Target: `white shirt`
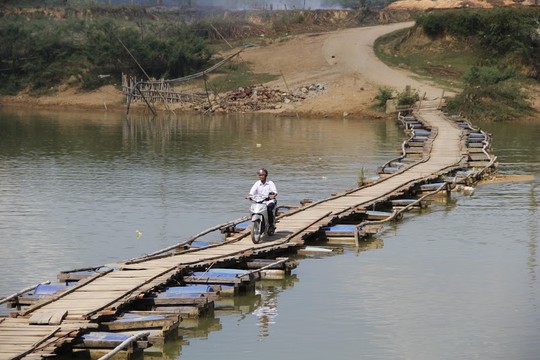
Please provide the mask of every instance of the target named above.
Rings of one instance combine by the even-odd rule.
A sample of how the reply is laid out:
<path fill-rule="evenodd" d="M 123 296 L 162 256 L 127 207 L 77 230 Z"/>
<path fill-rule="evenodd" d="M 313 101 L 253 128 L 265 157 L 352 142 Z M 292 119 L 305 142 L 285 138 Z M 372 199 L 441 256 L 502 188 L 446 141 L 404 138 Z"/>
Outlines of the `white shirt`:
<path fill-rule="evenodd" d="M 277 194 L 277 190 L 275 184 L 270 180 L 268 180 L 263 184 L 259 179 L 252 187 L 249 193 L 253 196 L 253 195 L 257 195 L 259 194 L 268 197 L 269 193 L 272 192 L 276 194 Z"/>

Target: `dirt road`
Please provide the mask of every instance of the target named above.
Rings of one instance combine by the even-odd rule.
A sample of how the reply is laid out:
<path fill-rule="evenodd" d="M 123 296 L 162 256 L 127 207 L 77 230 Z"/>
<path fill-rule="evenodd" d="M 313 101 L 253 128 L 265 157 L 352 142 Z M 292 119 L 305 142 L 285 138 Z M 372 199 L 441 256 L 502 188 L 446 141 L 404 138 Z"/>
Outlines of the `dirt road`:
<path fill-rule="evenodd" d="M 366 112 L 381 87 L 388 87 L 402 92 L 408 84 L 430 99 L 441 97 L 442 90 L 415 80 L 407 72 L 386 66 L 374 54 L 373 43 L 379 37 L 387 33 L 413 26 L 415 22 L 408 22 L 379 26 L 349 29 L 327 33 L 302 35 L 276 45 L 250 49 L 242 55 L 243 59 L 251 63 L 255 71 L 283 74 L 282 78 L 268 85 L 282 88 L 295 88 L 315 83 L 326 85 L 327 90 L 320 95 L 309 99 L 292 107 L 296 112 L 332 116 L 341 116 L 345 113 L 350 115 Z"/>
<path fill-rule="evenodd" d="M 381 87 L 386 86 L 402 92 L 408 84 L 429 98 L 436 98 L 441 95 L 442 90 L 417 81 L 404 71 L 388 67 L 377 58 L 373 51 L 373 43 L 378 37 L 393 31 L 413 26 L 413 22 L 342 30 L 330 33 L 303 35 L 279 44 L 262 48 L 251 48 L 241 56 L 251 63 L 255 71 L 283 74 L 282 78 L 270 84 L 280 88 L 293 88 L 314 83 L 320 83 L 326 85 L 327 90 L 322 94 L 295 105 L 294 110 L 300 113 L 308 113 L 335 116 L 346 114 L 356 114 L 367 110 Z"/>
<path fill-rule="evenodd" d="M 408 85 L 431 98 L 435 98 L 441 95 L 442 91 L 413 79 L 405 72 L 398 69 L 390 68 L 378 60 L 373 51 L 373 44 L 376 39 L 386 33 L 413 26 L 413 22 L 341 30 L 333 32 L 293 36 L 289 39 L 266 46 L 249 48 L 241 54 L 242 59 L 250 64 L 254 72 L 281 74 L 280 79 L 266 85 L 287 91 L 311 84 L 323 84 L 327 89 L 317 96 L 311 97 L 301 103 L 290 104 L 274 112 L 301 113 L 307 115 L 323 116 L 364 115 L 370 112 L 370 107 L 380 88 L 386 86 L 401 92 Z M 0 103 L 53 108 L 76 108 L 90 110 L 125 110 L 125 105 L 122 94 L 111 85 L 90 93 L 78 93 L 72 89 L 68 89 L 53 96 L 36 98 L 26 96 L 8 97 L 0 99 Z"/>

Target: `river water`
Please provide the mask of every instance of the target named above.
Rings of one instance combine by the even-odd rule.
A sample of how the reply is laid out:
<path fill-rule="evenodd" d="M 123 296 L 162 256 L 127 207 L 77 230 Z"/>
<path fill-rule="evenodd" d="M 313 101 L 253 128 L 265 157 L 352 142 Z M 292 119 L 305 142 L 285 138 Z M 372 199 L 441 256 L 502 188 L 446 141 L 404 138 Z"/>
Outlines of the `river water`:
<path fill-rule="evenodd" d="M 243 198 L 255 180 L 258 167 L 266 167 L 278 187 L 281 205 L 298 205 L 301 199 L 321 200 L 336 192 L 354 187 L 360 173 L 375 175 L 376 168 L 397 154 L 404 136 L 393 121 L 377 120 L 280 118 L 259 115 L 211 116 L 163 116 L 157 119 L 119 114 L 50 113 L 3 109 L 0 113 L 0 296 L 5 296 L 43 280 L 55 281 L 58 271 L 117 262 L 149 253 L 183 240 L 207 228 L 246 215 L 248 204 Z M 436 202 L 425 211 L 410 213 L 360 249 L 348 245 L 340 255 L 302 257 L 292 276 L 282 281 L 262 281 L 254 294 L 236 298 L 231 306 L 217 309 L 215 316 L 186 331 L 184 342 L 169 342 L 163 350 L 163 359 L 207 359 L 219 357 L 241 359 L 326 359 L 330 358 L 401 359 L 538 359 L 540 352 L 540 285 L 538 278 L 538 245 L 540 238 L 540 123 L 474 123 L 494 135 L 493 147 L 500 163 L 499 173 L 535 176 L 533 181 L 480 185 L 472 196 L 453 194 L 450 203 Z"/>

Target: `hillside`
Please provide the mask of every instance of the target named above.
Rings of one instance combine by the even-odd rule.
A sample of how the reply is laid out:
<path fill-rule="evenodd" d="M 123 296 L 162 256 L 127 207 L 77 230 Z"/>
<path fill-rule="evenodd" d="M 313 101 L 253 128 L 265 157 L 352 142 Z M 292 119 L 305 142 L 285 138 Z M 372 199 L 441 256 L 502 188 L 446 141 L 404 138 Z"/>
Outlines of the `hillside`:
<path fill-rule="evenodd" d="M 266 84 L 267 87 L 284 90 L 300 88 L 314 83 L 324 84 L 326 90 L 299 103 L 291 103 L 269 112 L 294 115 L 333 117 L 364 117 L 368 116 L 381 117 L 380 113 L 370 110 L 373 99 L 382 84 L 402 89 L 408 84 L 421 89 L 423 85 L 409 78 L 401 71 L 389 71 L 388 67 L 378 61 L 372 50 L 365 51 L 364 47 L 370 49 L 375 38 L 390 31 L 413 25 L 409 22 L 374 27 L 356 28 L 322 33 L 298 35 L 290 38 L 286 41 L 277 42 L 270 45 L 250 48 L 242 54 L 243 61 L 249 63 L 252 71 L 281 74 L 279 79 Z M 120 91 L 111 86 L 107 86 L 92 92 L 81 93 L 67 87 L 53 96 L 32 97 L 22 94 L 15 97 L 6 97 L 2 100 L 5 104 L 43 107 L 50 108 L 74 108 L 82 110 L 101 111 L 125 110 L 124 98 Z M 351 42 L 357 46 L 351 47 Z"/>
<path fill-rule="evenodd" d="M 441 91 L 432 86 L 415 80 L 402 69 L 389 71 L 388 67 L 375 68 L 368 65 L 377 60 L 370 49 L 373 39 L 363 37 L 366 32 L 357 26 L 359 12 L 340 10 L 321 11 L 298 11 L 288 13 L 285 21 L 274 12 L 247 12 L 223 14 L 220 31 L 230 36 L 235 35 L 241 39 L 258 34 L 261 46 L 250 47 L 242 55 L 242 59 L 254 73 L 269 73 L 277 75 L 280 79 L 264 84 L 268 87 L 290 92 L 314 84 L 323 84 L 325 91 L 311 96 L 299 103 L 290 104 L 271 111 L 276 113 L 313 115 L 318 116 L 382 116 L 370 110 L 374 98 L 381 86 L 389 86 L 400 92 L 409 84 L 416 89 L 428 92 L 434 97 L 440 96 Z M 5 96 L 0 99 L 0 104 L 39 107 L 62 108 L 67 107 L 93 111 L 100 110 L 109 111 L 125 109 L 124 95 L 115 86 L 109 85 L 93 91 L 81 91 L 67 83 L 58 87 L 56 93 L 45 96 L 35 97 L 23 92 L 16 96 Z M 386 9 L 373 13 L 363 18 L 363 25 L 374 24 L 386 24 L 378 34 L 406 26 L 413 26 L 412 22 L 401 25 L 391 25 L 399 21 L 409 20 L 412 14 L 420 8 L 424 0 L 405 0 L 394 3 Z M 465 6 L 463 2 L 428 1 L 431 6 Z M 494 6 L 494 2 L 468 2 L 469 6 Z M 47 15 L 65 19 L 66 13 L 53 12 Z M 413 12 L 397 10 L 401 7 L 410 9 L 417 6 Z M 80 14 L 76 16 L 99 16 L 96 14 Z M 415 34 L 406 40 L 413 44 Z"/>
<path fill-rule="evenodd" d="M 425 11 L 435 9 L 445 9 L 468 8 L 488 8 L 508 6 L 530 6 L 535 5 L 535 1 L 531 0 L 518 1 L 510 0 L 399 0 L 388 5 L 387 9 L 399 10 L 418 10 Z"/>

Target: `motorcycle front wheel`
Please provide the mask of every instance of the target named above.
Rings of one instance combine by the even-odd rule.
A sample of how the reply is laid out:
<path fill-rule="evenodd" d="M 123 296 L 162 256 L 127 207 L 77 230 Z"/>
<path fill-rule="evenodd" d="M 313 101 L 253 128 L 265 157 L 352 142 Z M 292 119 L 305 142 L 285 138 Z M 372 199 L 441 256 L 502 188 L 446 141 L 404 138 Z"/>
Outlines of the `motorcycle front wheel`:
<path fill-rule="evenodd" d="M 253 225 L 251 233 L 251 238 L 253 243 L 256 244 L 260 243 L 263 233 L 263 226 L 262 221 L 258 220 L 254 221 L 253 220 Z"/>

